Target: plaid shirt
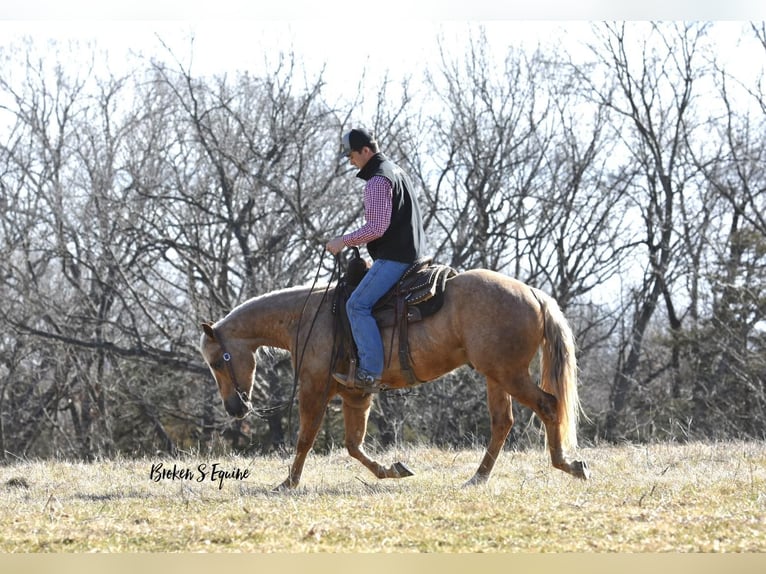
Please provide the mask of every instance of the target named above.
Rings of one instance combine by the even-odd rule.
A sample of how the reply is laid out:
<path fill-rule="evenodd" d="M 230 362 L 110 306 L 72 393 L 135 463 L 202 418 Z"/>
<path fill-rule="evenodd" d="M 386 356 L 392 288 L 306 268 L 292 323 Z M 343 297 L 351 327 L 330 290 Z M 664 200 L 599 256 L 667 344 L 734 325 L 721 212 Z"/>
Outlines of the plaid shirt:
<path fill-rule="evenodd" d="M 373 176 L 366 184 L 364 191 L 365 224 L 358 229 L 343 236 L 343 242 L 347 247 L 363 245 L 381 237 L 387 229 L 390 223 L 392 212 L 392 183 L 383 176 Z"/>

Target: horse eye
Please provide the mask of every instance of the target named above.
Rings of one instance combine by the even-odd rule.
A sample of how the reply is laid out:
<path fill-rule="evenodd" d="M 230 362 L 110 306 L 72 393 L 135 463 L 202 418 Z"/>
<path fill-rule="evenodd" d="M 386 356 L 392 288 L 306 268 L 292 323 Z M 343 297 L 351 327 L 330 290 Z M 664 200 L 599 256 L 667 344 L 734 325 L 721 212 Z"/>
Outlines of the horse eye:
<path fill-rule="evenodd" d="M 224 367 L 224 363 L 231 362 L 232 358 L 230 353 L 224 351 L 220 358 L 218 358 L 215 362 L 209 363 L 210 367 L 215 370 L 220 370 Z"/>

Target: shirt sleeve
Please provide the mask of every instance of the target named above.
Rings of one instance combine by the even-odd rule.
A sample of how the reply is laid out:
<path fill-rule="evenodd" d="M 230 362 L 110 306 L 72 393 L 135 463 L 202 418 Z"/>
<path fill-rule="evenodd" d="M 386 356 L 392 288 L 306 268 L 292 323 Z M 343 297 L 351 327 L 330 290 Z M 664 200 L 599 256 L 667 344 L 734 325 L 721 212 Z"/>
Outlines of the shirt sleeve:
<path fill-rule="evenodd" d="M 364 194 L 365 224 L 358 229 L 343 236 L 344 243 L 347 247 L 363 245 L 381 237 L 387 229 L 390 223 L 392 211 L 392 184 L 387 178 L 380 176 L 374 176 L 366 184 Z"/>

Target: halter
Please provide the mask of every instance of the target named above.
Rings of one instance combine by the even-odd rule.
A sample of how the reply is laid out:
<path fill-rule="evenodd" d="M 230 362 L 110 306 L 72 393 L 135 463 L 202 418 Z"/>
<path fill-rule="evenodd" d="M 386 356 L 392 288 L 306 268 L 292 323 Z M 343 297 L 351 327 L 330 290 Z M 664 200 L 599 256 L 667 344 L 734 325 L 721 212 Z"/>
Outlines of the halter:
<path fill-rule="evenodd" d="M 223 337 L 218 330 L 211 326 L 216 339 L 222 352 L 222 358 L 227 366 L 229 375 L 236 392 L 243 404 L 247 405 L 249 402 L 249 397 L 242 389 L 237 380 L 233 365 L 232 356 L 226 349 L 223 341 Z"/>

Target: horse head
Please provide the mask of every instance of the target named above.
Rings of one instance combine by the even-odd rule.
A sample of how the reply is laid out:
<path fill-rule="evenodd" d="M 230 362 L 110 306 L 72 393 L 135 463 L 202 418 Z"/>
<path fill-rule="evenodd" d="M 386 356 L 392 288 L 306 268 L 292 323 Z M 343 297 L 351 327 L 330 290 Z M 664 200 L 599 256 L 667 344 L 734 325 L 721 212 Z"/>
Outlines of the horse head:
<path fill-rule="evenodd" d="M 200 350 L 215 379 L 226 411 L 232 416 L 238 418 L 243 418 L 253 410 L 251 397 L 256 364 L 254 355 L 252 350 L 236 338 L 225 338 L 219 330 L 209 323 L 204 323 L 200 344 Z"/>

